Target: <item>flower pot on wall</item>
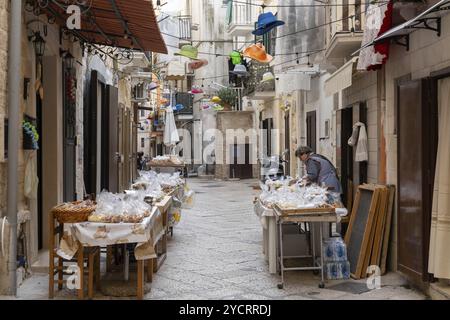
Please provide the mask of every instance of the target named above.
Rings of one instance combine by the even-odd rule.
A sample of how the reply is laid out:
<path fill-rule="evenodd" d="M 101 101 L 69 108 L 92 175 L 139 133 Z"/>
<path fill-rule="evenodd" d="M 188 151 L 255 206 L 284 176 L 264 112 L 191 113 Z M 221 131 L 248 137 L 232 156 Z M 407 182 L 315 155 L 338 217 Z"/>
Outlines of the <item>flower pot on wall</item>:
<path fill-rule="evenodd" d="M 224 107 L 223 111 L 232 111 L 232 107 L 231 105 L 227 103 L 223 103 L 223 107 Z"/>

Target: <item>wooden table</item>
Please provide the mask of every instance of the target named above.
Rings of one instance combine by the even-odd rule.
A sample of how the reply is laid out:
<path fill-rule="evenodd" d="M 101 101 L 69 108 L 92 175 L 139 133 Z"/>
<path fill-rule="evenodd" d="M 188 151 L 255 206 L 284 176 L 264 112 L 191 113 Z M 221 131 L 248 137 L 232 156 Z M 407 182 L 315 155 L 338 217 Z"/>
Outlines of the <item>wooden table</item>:
<path fill-rule="evenodd" d="M 273 208 L 276 214 L 277 220 L 279 239 L 279 262 L 281 274 L 281 283 L 277 285 L 279 289 L 283 289 L 284 285 L 284 271 L 303 270 L 319 270 L 321 273 L 321 281 L 319 285 L 320 288 L 324 288 L 324 270 L 323 247 L 322 223 L 330 223 L 337 222 L 337 217 L 335 208 L 318 208 L 296 209 L 283 209 L 274 204 Z M 282 227 L 283 223 L 293 223 L 318 223 L 320 227 L 319 229 L 320 239 L 320 264 L 316 265 L 316 253 L 314 241 L 309 241 L 312 245 L 312 256 L 302 256 L 297 258 L 313 258 L 313 265 L 309 267 L 301 267 L 287 268 L 284 266 L 283 241 L 283 229 Z M 312 237 L 314 240 L 314 228 L 312 228 Z"/>
<path fill-rule="evenodd" d="M 154 259 L 153 264 L 153 272 L 157 272 L 167 257 L 167 241 L 169 229 L 169 213 L 170 207 L 172 203 L 172 196 L 166 196 L 161 201 L 156 203 L 155 205 L 160 211 L 162 215 L 163 219 L 164 234 L 160 241 L 158 242 L 157 246 L 156 251 L 158 255 L 158 258 Z"/>

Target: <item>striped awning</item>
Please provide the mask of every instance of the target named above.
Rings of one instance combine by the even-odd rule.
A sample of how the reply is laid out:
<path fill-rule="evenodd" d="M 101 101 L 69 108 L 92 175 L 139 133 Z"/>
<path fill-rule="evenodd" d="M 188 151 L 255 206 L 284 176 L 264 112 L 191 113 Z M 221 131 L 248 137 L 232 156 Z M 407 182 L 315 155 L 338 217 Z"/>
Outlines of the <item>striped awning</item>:
<path fill-rule="evenodd" d="M 89 43 L 124 48 L 161 53 L 167 53 L 167 49 L 159 28 L 154 11 L 152 1 L 146 0 L 87 0 L 81 8 L 81 29 L 68 30 L 66 26 L 67 19 L 69 16 L 66 12 L 67 5 L 62 1 L 50 1 L 45 10 L 47 15 L 54 17 L 59 25 Z"/>

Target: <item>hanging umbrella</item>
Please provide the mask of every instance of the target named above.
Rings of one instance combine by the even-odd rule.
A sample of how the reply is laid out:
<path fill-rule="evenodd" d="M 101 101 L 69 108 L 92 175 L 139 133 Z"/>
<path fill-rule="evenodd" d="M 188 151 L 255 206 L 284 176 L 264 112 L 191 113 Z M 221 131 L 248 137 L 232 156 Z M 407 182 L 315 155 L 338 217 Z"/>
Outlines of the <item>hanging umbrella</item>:
<path fill-rule="evenodd" d="M 166 115 L 165 123 L 165 127 L 163 141 L 166 146 L 171 147 L 172 147 L 173 152 L 176 144 L 180 141 L 176 125 L 172 107 L 170 107 L 165 109 Z"/>

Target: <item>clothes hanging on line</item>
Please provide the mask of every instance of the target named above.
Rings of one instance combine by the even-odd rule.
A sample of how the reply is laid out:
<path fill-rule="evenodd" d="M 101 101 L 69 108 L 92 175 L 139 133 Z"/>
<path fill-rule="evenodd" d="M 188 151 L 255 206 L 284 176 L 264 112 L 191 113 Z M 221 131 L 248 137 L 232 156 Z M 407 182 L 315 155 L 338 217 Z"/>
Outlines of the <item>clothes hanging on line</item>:
<path fill-rule="evenodd" d="M 348 145 L 354 147 L 356 144 L 356 148 L 355 161 L 360 162 L 368 161 L 368 140 L 367 133 L 365 125 L 361 122 L 354 123 L 352 135 L 348 141 Z"/>

